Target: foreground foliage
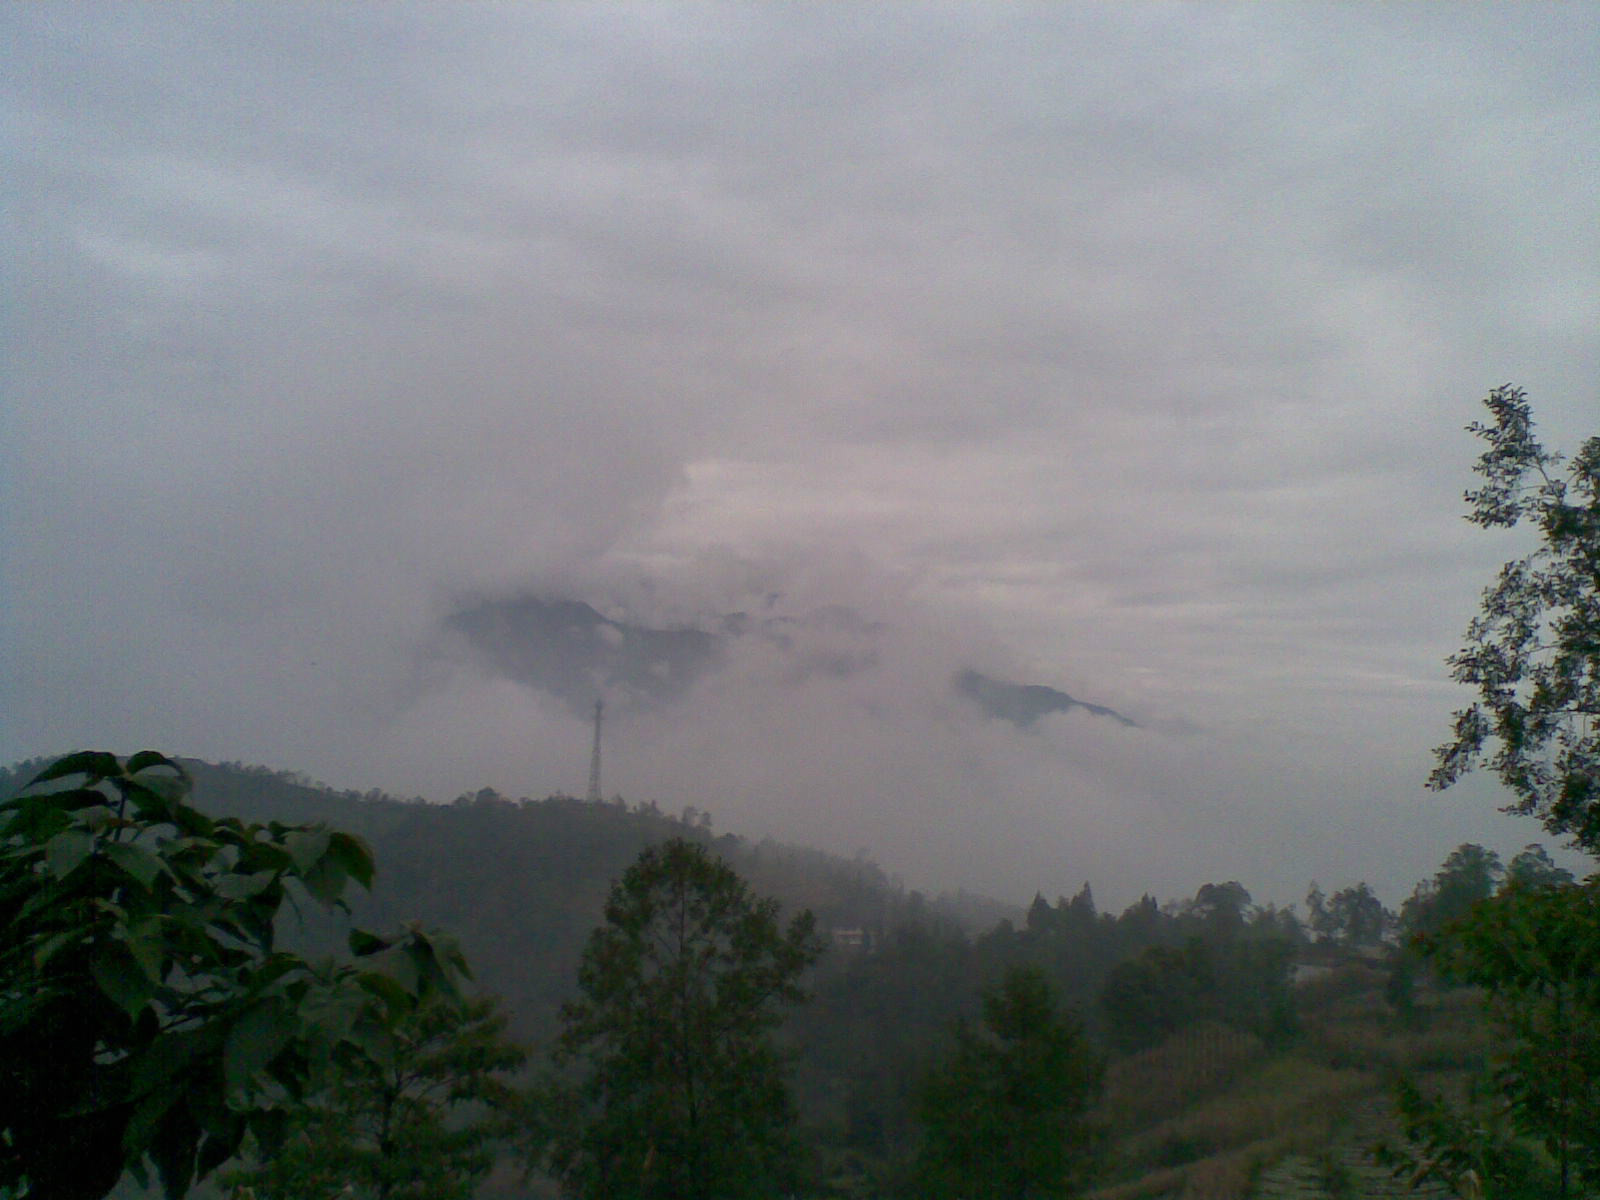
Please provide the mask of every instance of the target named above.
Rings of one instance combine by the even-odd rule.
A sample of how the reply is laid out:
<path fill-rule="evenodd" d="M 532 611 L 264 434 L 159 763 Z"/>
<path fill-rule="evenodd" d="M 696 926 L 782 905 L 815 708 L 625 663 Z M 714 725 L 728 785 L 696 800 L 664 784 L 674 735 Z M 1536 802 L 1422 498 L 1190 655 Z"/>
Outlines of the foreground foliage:
<path fill-rule="evenodd" d="M 465 965 L 451 943 L 413 929 L 392 939 L 352 933 L 353 964 L 315 964 L 276 946 L 275 919 L 296 891 L 324 905 L 338 905 L 350 880 L 367 887 L 374 876 L 371 854 L 359 839 L 318 826 L 255 825 L 209 818 L 186 803 L 190 780 L 180 764 L 148 750 L 124 761 L 104 751 L 72 754 L 41 771 L 20 794 L 0 805 L 0 1188 L 15 1196 L 94 1200 L 110 1191 L 126 1169 L 143 1183 L 152 1164 L 170 1198 L 237 1152 L 248 1133 L 270 1152 L 280 1146 L 290 1115 L 329 1070 L 382 1054 L 393 1023 L 426 997 L 453 999 Z"/>
<path fill-rule="evenodd" d="M 1413 1149 L 1387 1149 L 1399 1172 L 1460 1188 L 1469 1173 L 1490 1187 L 1489 1195 L 1576 1196 L 1600 1189 L 1600 885 L 1512 885 L 1422 945 L 1448 979 L 1482 988 L 1495 1042 L 1486 1073 L 1475 1082 L 1464 1107 L 1405 1083 L 1397 1096 Z"/>
<path fill-rule="evenodd" d="M 798 1154 L 781 1060 L 770 1036 L 785 1007 L 804 999 L 798 978 L 822 951 L 808 911 L 780 929 L 777 901 L 754 898 L 738 875 L 701 845 L 679 838 L 643 852 L 612 890 L 603 924 L 591 937 L 579 973 L 580 997 L 563 1009 L 562 1052 L 580 1076 L 553 1159 L 572 1195 L 683 1200 L 722 1200 L 779 1193 L 796 1177 Z"/>

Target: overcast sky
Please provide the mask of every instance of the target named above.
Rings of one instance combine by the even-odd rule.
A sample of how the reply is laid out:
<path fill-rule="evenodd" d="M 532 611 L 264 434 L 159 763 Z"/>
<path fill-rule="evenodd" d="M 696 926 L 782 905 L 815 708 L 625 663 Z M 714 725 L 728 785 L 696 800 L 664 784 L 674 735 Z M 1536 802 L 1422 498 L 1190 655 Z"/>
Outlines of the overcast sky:
<path fill-rule="evenodd" d="M 1107 906 L 1232 878 L 1277 902 L 1366 878 L 1393 905 L 1462 840 L 1512 852 L 1541 834 L 1481 781 L 1436 798 L 1421 786 L 1461 693 L 1443 668 L 1495 567 L 1527 543 L 1462 521 L 1480 397 L 1502 381 L 1527 387 L 1546 441 L 1567 449 L 1600 430 L 1600 5 L 1209 5 L 163 5 L 33 3 L 0 10 L 5 269 L 0 753 L 6 760 L 88 746 L 266 763 L 345 785 L 446 799 L 487 784 L 513 795 L 585 790 L 590 734 L 582 714 L 465 642 L 451 615 L 524 597 L 582 600 L 624 626 L 710 629 L 734 611 L 784 622 L 792 638 L 736 638 L 712 668 L 657 701 L 618 696 L 606 730 L 605 791 L 711 810 L 720 829 L 870 854 L 914 887 L 973 887 L 1012 901 L 1092 885 Z M 965 667 L 1115 708 L 1139 728 L 1073 709 L 1023 730 L 985 717 L 949 684 Z"/>

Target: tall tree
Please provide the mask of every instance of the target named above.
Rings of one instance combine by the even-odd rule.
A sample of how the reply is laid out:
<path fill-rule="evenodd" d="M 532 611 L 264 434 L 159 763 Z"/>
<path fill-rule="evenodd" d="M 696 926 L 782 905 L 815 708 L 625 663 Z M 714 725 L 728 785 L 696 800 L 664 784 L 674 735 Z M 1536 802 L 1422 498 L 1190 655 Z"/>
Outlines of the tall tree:
<path fill-rule="evenodd" d="M 755 898 L 735 872 L 698 843 L 675 839 L 644 852 L 613 888 L 605 910 L 605 924 L 592 934 L 579 971 L 579 998 L 564 1007 L 561 1049 L 580 1075 L 569 1132 L 555 1147 L 554 1164 L 572 1194 L 628 1199 L 727 1200 L 776 1193 L 797 1170 L 798 1154 L 781 1058 L 771 1037 L 785 1007 L 805 999 L 798 979 L 823 949 L 809 911 L 780 928 L 777 901 Z"/>
<path fill-rule="evenodd" d="M 1402 931 L 1408 936 L 1433 933 L 1470 912 L 1474 906 L 1492 896 L 1504 873 L 1498 854 L 1477 844 L 1466 842 L 1451 852 L 1431 880 L 1420 884 L 1402 906 L 1399 921 Z"/>
<path fill-rule="evenodd" d="M 142 1181 L 151 1162 L 171 1198 L 237 1151 L 247 1132 L 268 1148 L 278 1145 L 288 1116 L 323 1065 L 361 1059 L 386 1040 L 391 1023 L 424 996 L 453 996 L 465 965 L 451 943 L 414 930 L 394 940 L 353 933 L 357 964 L 314 964 L 275 946 L 275 917 L 297 889 L 325 904 L 338 904 L 348 881 L 369 884 L 374 864 L 363 842 L 317 826 L 253 825 L 209 818 L 186 803 L 190 780 L 180 764 L 147 750 L 123 761 L 105 752 L 81 752 L 56 761 L 0 808 L 0 1192 L 65 1200 L 99 1200 L 127 1170 Z"/>
<path fill-rule="evenodd" d="M 1374 946 L 1380 944 L 1395 918 L 1383 905 L 1365 881 L 1339 890 L 1328 898 L 1317 883 L 1312 883 L 1306 899 L 1310 927 L 1321 942 L 1337 942 L 1350 947 Z"/>
<path fill-rule="evenodd" d="M 1444 788 L 1478 765 L 1492 744 L 1488 765 L 1515 796 L 1508 810 L 1538 818 L 1546 830 L 1600 853 L 1600 437 L 1589 438 L 1568 466 L 1536 441 L 1524 392 L 1505 385 L 1485 399 L 1492 421 L 1468 426 L 1489 444 L 1475 468 L 1485 483 L 1467 494 L 1471 521 L 1485 528 L 1513 527 L 1526 518 L 1536 526 L 1541 544 L 1525 557 L 1505 564 L 1467 632 L 1468 645 L 1449 661 L 1456 679 L 1477 689 L 1478 701 L 1455 715 L 1454 739 L 1439 748 L 1430 786 Z M 1407 925 L 1424 933 L 1417 941 L 1453 976 L 1487 990 L 1486 1014 L 1498 1033 L 1493 1070 L 1481 1086 L 1493 1095 L 1511 1136 L 1481 1137 L 1487 1126 L 1444 1100 L 1401 1087 L 1399 1108 L 1410 1145 L 1397 1155 L 1401 1170 L 1410 1169 L 1423 1150 L 1424 1174 L 1438 1163 L 1508 1188 L 1540 1166 L 1514 1134 L 1540 1142 L 1557 1163 L 1553 1178 L 1537 1184 L 1536 1195 L 1572 1196 L 1575 1184 L 1600 1185 L 1600 984 L 1600 880 L 1578 885 L 1563 881 L 1543 855 L 1519 854 L 1512 884 L 1490 898 L 1498 867 L 1476 846 L 1477 854 L 1454 864 L 1455 894 L 1467 904 L 1449 903 L 1445 872 L 1408 904 Z"/>
<path fill-rule="evenodd" d="M 1530 843 L 1511 860 L 1507 867 L 1505 881 L 1507 886 L 1530 887 L 1560 887 L 1576 882 L 1571 872 L 1555 863 L 1543 846 L 1537 843 Z"/>
<path fill-rule="evenodd" d="M 1534 435 L 1529 405 L 1523 390 L 1508 385 L 1494 389 L 1485 401 L 1491 420 L 1468 427 L 1488 444 L 1475 467 L 1484 485 L 1466 493 L 1470 521 L 1486 529 L 1515 526 L 1526 520 L 1536 527 L 1540 543 L 1532 553 L 1505 564 L 1495 584 L 1484 592 L 1481 611 L 1468 627 L 1466 646 L 1449 660 L 1455 679 L 1476 689 L 1479 698 L 1455 716 L 1453 739 L 1439 748 L 1430 786 L 1442 790 L 1478 765 L 1491 745 L 1486 764 L 1515 796 L 1508 810 L 1537 817 L 1551 834 L 1570 838 L 1593 853 L 1600 853 L 1600 575 L 1600 437 L 1590 437 L 1570 462 L 1543 448 Z"/>
<path fill-rule="evenodd" d="M 1347 945 L 1355 947 L 1372 947 L 1381 943 L 1391 921 L 1391 914 L 1364 881 L 1335 893 L 1330 899 L 1328 907 L 1334 921 L 1339 939 Z"/>
<path fill-rule="evenodd" d="M 1452 976 L 1486 989 L 1486 1013 L 1502 1035 L 1493 1056 L 1493 1082 L 1509 1105 L 1516 1129 L 1540 1141 L 1557 1164 L 1559 1197 L 1571 1196 L 1578 1185 L 1600 1187 L 1600 881 L 1583 886 L 1510 886 L 1438 938 L 1433 953 Z"/>
<path fill-rule="evenodd" d="M 1338 933 L 1336 920 L 1328 908 L 1327 898 L 1319 883 L 1314 880 L 1310 884 L 1306 898 L 1307 914 L 1307 925 L 1316 936 L 1318 941 L 1333 941 Z"/>
<path fill-rule="evenodd" d="M 917 1194 L 941 1200 L 958 1200 L 963 1197 L 1006 1197 L 1010 1200 L 1061 1200 L 1078 1194 L 1094 1166 L 1096 1134 L 1086 1114 L 1102 1088 L 1104 1065 L 1088 1045 L 1078 1022 L 1060 1007 L 1042 970 L 1032 966 L 1011 967 L 997 986 L 984 994 L 981 1026 L 958 1022 L 953 1053 L 926 1078 L 918 1103 L 925 1138 L 915 1168 Z"/>
<path fill-rule="evenodd" d="M 1236 880 L 1223 883 L 1207 883 L 1201 886 L 1196 895 L 1185 907 L 1185 915 L 1199 921 L 1205 937 L 1226 939 L 1237 935 L 1245 926 L 1251 911 L 1252 898 L 1248 890 Z"/>

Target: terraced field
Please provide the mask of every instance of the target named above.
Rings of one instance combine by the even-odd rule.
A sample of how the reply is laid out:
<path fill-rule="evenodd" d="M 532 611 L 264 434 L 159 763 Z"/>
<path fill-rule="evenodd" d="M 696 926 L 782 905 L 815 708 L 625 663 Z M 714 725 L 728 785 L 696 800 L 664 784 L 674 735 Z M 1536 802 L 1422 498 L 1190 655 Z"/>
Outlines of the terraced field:
<path fill-rule="evenodd" d="M 1374 1163 L 1369 1148 L 1380 1139 L 1393 1135 L 1393 1124 L 1387 1105 L 1369 1101 L 1354 1115 L 1349 1128 L 1319 1155 L 1291 1154 L 1262 1168 L 1249 1194 L 1249 1200 L 1437 1200 L 1456 1200 L 1447 1188 L 1428 1183 L 1413 1189 L 1405 1180 L 1395 1178 L 1389 1170 Z"/>
<path fill-rule="evenodd" d="M 1099 1200 L 1454 1200 L 1439 1186 L 1413 1190 L 1371 1159 L 1371 1146 L 1397 1134 L 1390 1106 L 1390 1083 L 1397 1071 L 1407 1071 L 1427 1083 L 1442 1084 L 1479 1061 L 1484 1051 L 1476 997 L 1465 992 L 1426 996 L 1421 1021 L 1401 1023 L 1383 1000 L 1384 974 L 1372 965 L 1351 963 L 1301 992 L 1301 1034 L 1287 1044 L 1270 1047 L 1247 1035 L 1219 1027 L 1194 1029 L 1160 1047 L 1112 1065 L 1103 1115 L 1107 1127 L 1121 1132 L 1114 1142 L 1108 1183 L 1092 1195 Z"/>

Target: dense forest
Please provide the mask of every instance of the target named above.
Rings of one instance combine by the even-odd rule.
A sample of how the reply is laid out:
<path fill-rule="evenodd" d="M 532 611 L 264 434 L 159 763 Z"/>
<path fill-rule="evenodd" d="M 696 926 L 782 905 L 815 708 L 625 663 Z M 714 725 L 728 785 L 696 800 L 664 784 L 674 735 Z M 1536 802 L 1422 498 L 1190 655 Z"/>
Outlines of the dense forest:
<path fill-rule="evenodd" d="M 1480 846 L 1462 846 L 1394 912 L 1360 882 L 1327 895 L 1311 883 L 1305 913 L 1258 904 L 1236 880 L 1206 884 L 1192 897 L 1161 902 L 1148 895 L 1118 913 L 1100 911 L 1087 884 L 1071 898 L 1038 896 L 1024 912 L 968 895 L 925 896 L 888 878 L 874 863 L 715 831 L 709 813 L 559 797 L 512 799 L 484 789 L 445 805 L 327 789 L 292 772 L 186 760 L 199 808 L 256 822 L 325 825 L 354 833 L 371 846 L 378 870 L 370 891 L 351 892 L 347 914 L 303 904 L 280 917 L 284 941 L 310 954 L 335 953 L 351 927 L 390 928 L 412 921 L 454 933 L 472 968 L 475 991 L 501 998 L 513 1038 L 541 1060 L 559 1038 L 561 1005 L 572 1000 L 586 941 L 603 918 L 609 887 L 646 848 L 677 838 L 701 845 L 789 913 L 810 912 L 824 949 L 802 981 L 809 1000 L 793 1008 L 778 1034 L 789 1062 L 812 1195 L 891 1195 L 905 1187 L 923 1139 L 919 1093 L 961 1029 L 977 1019 L 984 994 L 1018 968 L 1035 969 L 1083 1028 L 1095 1056 L 1110 1065 L 1106 1088 L 1093 1112 L 1095 1179 L 1108 1196 L 1185 1195 L 1214 1177 L 1220 1196 L 1299 1156 L 1329 1186 L 1362 1168 L 1386 1178 L 1364 1155 L 1388 1121 L 1390 1074 L 1403 1066 L 1453 1086 L 1483 1062 L 1487 1047 L 1465 993 L 1442 988 L 1403 947 L 1407 938 L 1438 929 L 1510 879 L 1544 883 L 1565 877 L 1535 845 L 1505 868 Z M 554 1194 L 513 1162 L 511 1151 L 481 1194 L 510 1197 Z M 12 767 L 0 780 L 8 795 L 45 763 Z"/>

